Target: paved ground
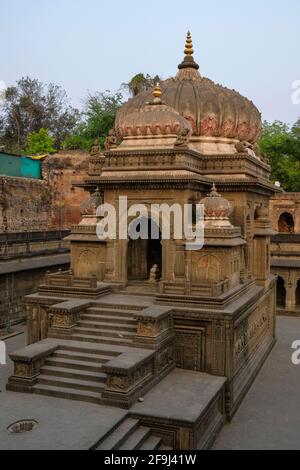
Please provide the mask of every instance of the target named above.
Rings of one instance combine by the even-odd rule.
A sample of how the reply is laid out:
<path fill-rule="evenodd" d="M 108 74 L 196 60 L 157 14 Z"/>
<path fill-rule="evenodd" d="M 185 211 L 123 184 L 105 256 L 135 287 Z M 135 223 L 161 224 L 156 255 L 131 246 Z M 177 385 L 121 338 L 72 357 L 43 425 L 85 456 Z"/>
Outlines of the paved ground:
<path fill-rule="evenodd" d="M 300 340 L 300 318 L 277 317 L 277 333 L 278 341 L 275 347 L 231 423 L 227 424 L 221 432 L 215 444 L 214 448 L 218 450 L 226 449 L 241 450 L 258 450 L 263 449 L 300 450 L 300 366 L 293 365 L 291 361 L 292 350 L 290 345 L 296 340 Z"/>
<path fill-rule="evenodd" d="M 291 345 L 293 341 L 300 340 L 300 318 L 278 317 L 278 342 L 231 423 L 225 425 L 215 444 L 214 449 L 300 449 L 300 366 L 294 366 L 291 361 L 292 350 Z M 59 399 L 22 394 L 5 391 L 5 384 L 12 371 L 12 363 L 0 367 L 0 449 L 86 449 L 93 445 L 114 422 L 118 422 L 125 413 L 125 411 L 114 408 Z M 5 429 L 13 422 L 26 418 L 34 418 L 40 423 L 32 432 L 18 435 L 9 435 Z M 25 334 L 6 340 L 8 353 L 25 345 Z M 24 327 L 20 327 L 20 331 L 24 331 Z"/>

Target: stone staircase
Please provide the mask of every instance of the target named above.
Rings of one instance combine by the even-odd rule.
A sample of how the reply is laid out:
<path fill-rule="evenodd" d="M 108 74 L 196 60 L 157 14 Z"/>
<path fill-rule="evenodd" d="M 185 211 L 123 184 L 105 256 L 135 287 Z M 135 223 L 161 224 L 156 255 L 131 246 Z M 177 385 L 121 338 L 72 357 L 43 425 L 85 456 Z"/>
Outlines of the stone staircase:
<path fill-rule="evenodd" d="M 133 317 L 137 310 L 123 310 L 112 307 L 92 307 L 87 309 L 85 314 L 82 315 L 80 320 L 74 330 L 71 339 L 77 341 L 94 342 L 104 344 L 130 346 L 137 330 L 136 323 Z"/>
<path fill-rule="evenodd" d="M 82 315 L 70 338 L 63 341 L 61 346 L 51 356 L 46 359 L 45 363 L 41 368 L 37 383 L 33 387 L 33 393 L 95 403 L 101 403 L 101 395 L 105 387 L 107 376 L 102 370 L 102 366 L 128 349 L 136 333 L 137 326 L 133 316 L 136 311 L 127 309 L 102 306 L 89 308 Z"/>
<path fill-rule="evenodd" d="M 150 428 L 141 425 L 139 419 L 125 418 L 119 425 L 108 432 L 93 449 L 96 450 L 159 450 L 171 450 L 173 449 L 164 445 L 161 438 L 154 435 Z"/>

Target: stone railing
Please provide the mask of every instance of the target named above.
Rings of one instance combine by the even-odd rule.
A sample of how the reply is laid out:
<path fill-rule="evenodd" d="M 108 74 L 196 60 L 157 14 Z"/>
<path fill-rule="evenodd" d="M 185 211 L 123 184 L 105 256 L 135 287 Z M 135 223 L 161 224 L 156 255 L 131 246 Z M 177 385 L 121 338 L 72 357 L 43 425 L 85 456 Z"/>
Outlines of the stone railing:
<path fill-rule="evenodd" d="M 63 337 L 61 338 L 67 337 L 71 335 L 80 317 L 80 314 L 84 312 L 90 305 L 90 302 L 82 300 L 72 300 L 53 305 L 48 308 L 48 314 L 51 320 L 50 321 L 51 326 L 49 330 L 49 337 L 56 337 L 54 338 Z"/>
<path fill-rule="evenodd" d="M 173 334 L 173 324 L 172 311 L 169 307 L 157 306 L 152 306 L 139 312 L 134 316 L 137 321 L 137 334 L 133 344 L 149 348 L 155 349 L 164 339 Z"/>
<path fill-rule="evenodd" d="M 107 382 L 105 390 L 102 394 L 102 398 L 109 404 L 114 404 L 128 409 L 142 394 L 153 381 L 155 370 L 155 352 L 143 349 L 132 348 L 127 351 L 118 357 L 113 359 L 101 367 L 107 375 Z"/>
<path fill-rule="evenodd" d="M 61 272 L 53 274 L 46 274 L 46 284 L 49 286 L 56 286 L 86 288 L 97 288 L 97 279 L 96 275 L 89 277 L 82 277 L 74 276 L 71 272 Z"/>
<path fill-rule="evenodd" d="M 15 353 L 10 354 L 10 357 L 14 363 L 14 374 L 9 379 L 6 388 L 11 391 L 17 391 L 25 393 L 31 393 L 33 385 L 37 383 L 37 378 L 40 372 L 40 368 L 44 365 L 47 358 L 58 348 L 58 344 L 53 340 L 48 339 L 31 345 Z"/>
<path fill-rule="evenodd" d="M 161 294 L 166 294 L 201 297 L 217 297 L 229 290 L 229 279 L 224 280 L 219 282 L 203 282 L 195 284 L 188 282 L 166 282 L 162 283 L 161 288 Z"/>

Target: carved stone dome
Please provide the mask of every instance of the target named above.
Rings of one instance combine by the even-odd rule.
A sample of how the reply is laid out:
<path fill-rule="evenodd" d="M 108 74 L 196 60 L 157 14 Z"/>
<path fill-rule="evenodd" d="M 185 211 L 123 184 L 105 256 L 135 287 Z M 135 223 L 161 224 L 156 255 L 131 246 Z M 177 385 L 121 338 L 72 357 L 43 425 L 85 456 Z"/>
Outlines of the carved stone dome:
<path fill-rule="evenodd" d="M 232 205 L 228 200 L 224 198 L 218 193 L 216 188 L 214 184 L 210 193 L 206 197 L 199 202 L 204 205 L 204 218 L 206 227 L 221 226 L 232 226 L 229 222 L 229 217 L 233 210 Z"/>
<path fill-rule="evenodd" d="M 184 61 L 179 65 L 179 70 L 175 78 L 170 79 L 161 82 L 162 98 L 165 103 L 173 108 L 190 123 L 192 127 L 194 140 L 209 139 L 215 142 L 219 139 L 231 140 L 233 144 L 230 149 L 235 154 L 234 143 L 241 141 L 246 141 L 252 144 L 256 142 L 261 132 L 261 116 L 258 110 L 252 102 L 235 91 L 215 83 L 207 78 L 202 77 L 199 72 L 199 67 L 195 62 L 192 56 L 193 52 L 191 39 L 188 32 Z M 116 128 L 123 130 L 127 127 L 129 114 L 139 112 L 151 98 L 151 90 L 148 90 L 131 99 L 118 111 L 116 121 Z M 214 149 L 210 149 L 212 154 Z"/>
<path fill-rule="evenodd" d="M 144 104 L 141 108 L 126 115 L 126 119 L 118 126 L 118 134 L 123 138 L 135 136 L 151 136 L 178 135 L 183 133 L 190 134 L 192 133 L 192 128 L 188 121 L 175 110 L 161 100 L 161 90 L 159 84 L 157 84 L 153 92 L 152 100 Z M 149 93 L 149 98 L 152 96 Z"/>

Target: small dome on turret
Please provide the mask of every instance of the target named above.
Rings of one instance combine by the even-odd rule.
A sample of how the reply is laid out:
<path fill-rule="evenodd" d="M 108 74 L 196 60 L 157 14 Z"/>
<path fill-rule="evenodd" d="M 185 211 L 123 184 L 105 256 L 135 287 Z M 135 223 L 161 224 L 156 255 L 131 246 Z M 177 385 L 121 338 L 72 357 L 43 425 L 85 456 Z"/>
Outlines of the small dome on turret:
<path fill-rule="evenodd" d="M 192 129 L 190 123 L 174 109 L 166 104 L 161 98 L 162 92 L 159 84 L 157 84 L 152 93 L 154 98 L 150 101 L 145 103 L 141 108 L 126 115 L 121 125 L 118 126 L 118 133 L 122 138 L 134 136 L 145 136 L 178 135 L 183 133 L 190 134 L 192 133 Z"/>
<path fill-rule="evenodd" d="M 204 218 L 206 227 L 231 226 L 229 221 L 229 217 L 232 212 L 233 208 L 231 203 L 226 199 L 220 195 L 217 191 L 215 184 L 213 184 L 212 191 L 204 198 L 199 203 L 204 205 Z"/>

